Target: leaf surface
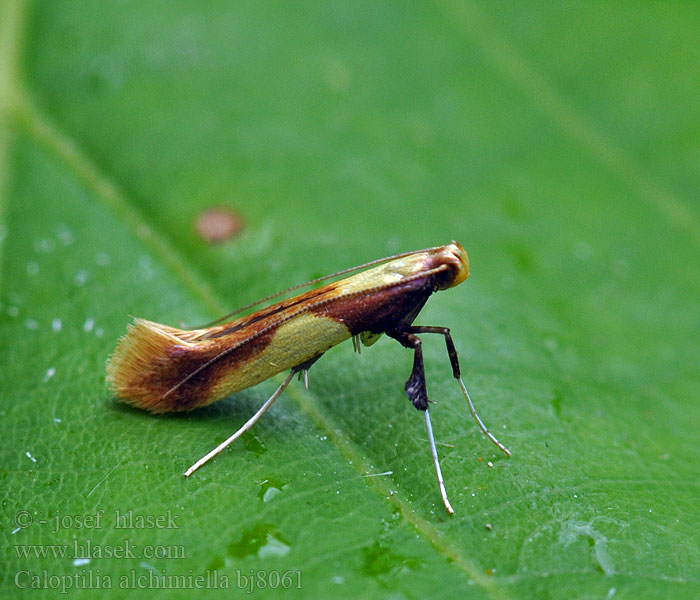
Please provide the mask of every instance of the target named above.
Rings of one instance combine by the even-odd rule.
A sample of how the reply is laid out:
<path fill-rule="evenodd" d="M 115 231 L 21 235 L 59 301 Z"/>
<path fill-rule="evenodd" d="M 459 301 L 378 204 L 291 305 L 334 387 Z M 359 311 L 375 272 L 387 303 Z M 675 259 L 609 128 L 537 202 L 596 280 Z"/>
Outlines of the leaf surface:
<path fill-rule="evenodd" d="M 275 4 L 214 2 L 122 3 L 14 0 L 2 4 L 0 91 L 0 389 L 3 564 L 0 585 L 9 596 L 30 587 L 38 597 L 68 586 L 73 597 L 123 597 L 127 588 L 137 596 L 191 597 L 193 587 L 208 587 L 207 597 L 231 597 L 231 588 L 251 589 L 258 597 L 417 598 L 692 598 L 700 594 L 698 399 L 700 226 L 698 220 L 700 112 L 697 33 L 700 22 L 693 3 L 562 5 L 463 2 Z M 330 351 L 310 370 L 310 391 L 296 380 L 251 432 L 191 478 L 181 477 L 185 468 L 236 430 L 276 388 L 277 378 L 191 414 L 157 418 L 117 403 L 104 384 L 104 364 L 132 314 L 172 325 L 200 323 L 290 285 L 389 254 L 443 243 L 459 240 L 470 254 L 472 275 L 463 286 L 433 296 L 416 323 L 451 327 L 472 396 L 485 421 L 514 454 L 507 460 L 477 430 L 450 370 L 442 339 L 423 336 L 432 419 L 454 517 L 447 516 L 440 502 L 422 418 L 403 393 L 412 354 L 387 338 L 357 355 L 347 343 Z M 243 232 L 225 243 L 210 246 L 196 233 L 196 218 L 209 207 L 228 207 L 244 220 Z"/>

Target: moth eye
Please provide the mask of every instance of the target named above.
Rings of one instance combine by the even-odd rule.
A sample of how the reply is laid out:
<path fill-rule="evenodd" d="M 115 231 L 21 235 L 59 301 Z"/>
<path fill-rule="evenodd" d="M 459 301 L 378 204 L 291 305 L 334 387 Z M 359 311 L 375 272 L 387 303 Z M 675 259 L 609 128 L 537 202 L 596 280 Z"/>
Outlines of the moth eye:
<path fill-rule="evenodd" d="M 449 267 L 444 270 L 436 273 L 435 278 L 435 284 L 436 288 L 442 290 L 450 287 L 456 276 L 455 269 L 451 267 Z"/>

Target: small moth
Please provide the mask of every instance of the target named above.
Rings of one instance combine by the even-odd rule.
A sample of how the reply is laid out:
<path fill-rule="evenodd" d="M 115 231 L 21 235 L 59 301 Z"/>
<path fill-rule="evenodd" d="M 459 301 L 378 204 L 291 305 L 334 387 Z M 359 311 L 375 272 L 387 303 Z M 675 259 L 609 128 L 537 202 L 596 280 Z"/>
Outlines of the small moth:
<path fill-rule="evenodd" d="M 459 285 L 469 276 L 468 254 L 458 242 L 383 258 L 302 284 L 260 300 L 199 329 L 183 330 L 136 318 L 119 342 L 107 365 L 108 379 L 116 396 L 130 404 L 154 413 L 192 410 L 257 384 L 285 370 L 291 370 L 285 380 L 253 416 L 229 438 L 195 463 L 184 474 L 188 476 L 219 453 L 254 425 L 280 395 L 296 373 L 303 376 L 308 388 L 308 369 L 330 348 L 352 337 L 356 349 L 374 344 L 383 333 L 415 352 L 412 371 L 404 389 L 416 409 L 423 412 L 442 501 L 450 514 L 454 514 L 445 489 L 430 419 L 420 334 L 438 334 L 444 337 L 453 374 L 458 381 L 473 417 L 484 434 L 509 457 L 510 451 L 490 433 L 476 412 L 461 376 L 457 352 L 448 327 L 411 325 L 432 293 Z M 302 287 L 349 273 L 353 274 L 220 325 L 215 324 L 245 310 Z"/>

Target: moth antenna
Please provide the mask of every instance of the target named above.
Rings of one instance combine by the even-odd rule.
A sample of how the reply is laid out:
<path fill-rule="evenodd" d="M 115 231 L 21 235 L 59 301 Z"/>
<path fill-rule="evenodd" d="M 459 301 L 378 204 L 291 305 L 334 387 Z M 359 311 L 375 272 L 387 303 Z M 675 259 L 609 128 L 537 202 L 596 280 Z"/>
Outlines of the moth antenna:
<path fill-rule="evenodd" d="M 265 297 L 237 309 L 206 324 L 195 327 L 194 329 L 205 329 L 222 322 L 237 314 L 254 307 L 299 289 L 325 281 L 332 278 L 361 270 L 365 268 L 394 260 L 408 256 L 438 249 L 441 246 L 436 246 L 419 250 L 406 252 L 370 261 L 357 266 L 341 270 L 288 288 Z"/>

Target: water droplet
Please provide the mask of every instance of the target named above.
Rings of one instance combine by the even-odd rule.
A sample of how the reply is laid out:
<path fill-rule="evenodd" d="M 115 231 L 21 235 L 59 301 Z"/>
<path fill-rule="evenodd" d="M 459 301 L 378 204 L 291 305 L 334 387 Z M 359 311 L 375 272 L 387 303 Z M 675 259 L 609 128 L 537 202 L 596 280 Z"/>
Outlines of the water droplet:
<path fill-rule="evenodd" d="M 283 557 L 289 554 L 291 550 L 291 546 L 278 539 L 271 534 L 268 533 L 265 546 L 264 544 L 257 552 L 259 558 L 274 557 Z"/>
<path fill-rule="evenodd" d="M 263 502 L 268 502 L 278 495 L 289 486 L 286 482 L 273 478 L 266 478 L 260 485 L 258 496 Z"/>
<path fill-rule="evenodd" d="M 65 246 L 69 245 L 73 243 L 75 239 L 75 237 L 71 230 L 67 228 L 68 227 L 62 224 L 57 227 L 57 235 L 61 243 Z"/>
<path fill-rule="evenodd" d="M 273 487 L 269 487 L 265 492 L 262 498 L 264 502 L 268 502 L 270 501 L 276 496 L 281 493 L 280 489 Z"/>
<path fill-rule="evenodd" d="M 57 318 L 56 318 L 52 320 L 52 328 L 54 332 L 60 332 L 62 328 L 62 323 L 61 319 Z"/>
<path fill-rule="evenodd" d="M 29 261 L 26 266 L 26 271 L 29 276 L 36 276 L 39 272 L 39 264 L 34 261 Z"/>
<path fill-rule="evenodd" d="M 424 566 L 424 562 L 418 558 L 394 553 L 387 545 L 380 541 L 376 541 L 370 546 L 363 547 L 362 552 L 364 557 L 363 570 L 367 575 L 374 577 L 385 575 L 392 575 L 420 569 Z"/>
<path fill-rule="evenodd" d="M 44 253 L 48 253 L 52 252 L 55 248 L 56 244 L 55 240 L 48 238 L 44 238 L 36 241 L 35 240 L 34 247 L 37 252 Z"/>
<path fill-rule="evenodd" d="M 254 433 L 248 432 L 242 436 L 242 441 L 246 449 L 254 453 L 259 456 L 263 454 L 267 451 L 266 447 Z"/>
<path fill-rule="evenodd" d="M 281 536 L 273 525 L 269 524 L 260 524 L 242 533 L 241 539 L 238 542 L 230 544 L 227 549 L 229 554 L 235 558 L 240 559 L 250 555 L 256 555 L 260 558 L 275 556 L 286 556 L 291 550 L 291 545 Z"/>
<path fill-rule="evenodd" d="M 80 270 L 74 277 L 74 281 L 76 285 L 80 286 L 84 285 L 87 281 L 90 275 L 88 271 L 84 270 Z"/>
<path fill-rule="evenodd" d="M 154 273 L 153 266 L 150 256 L 142 255 L 138 260 L 138 265 L 141 270 L 142 278 L 147 280 L 152 279 Z"/>
<path fill-rule="evenodd" d="M 83 330 L 87 333 L 89 333 L 93 328 L 95 324 L 95 320 L 92 318 L 88 318 L 85 322 L 83 326 Z"/>

